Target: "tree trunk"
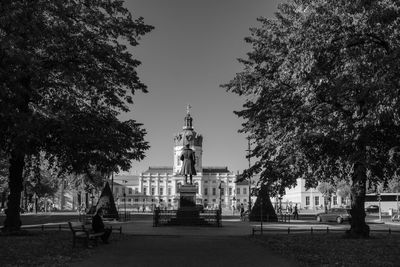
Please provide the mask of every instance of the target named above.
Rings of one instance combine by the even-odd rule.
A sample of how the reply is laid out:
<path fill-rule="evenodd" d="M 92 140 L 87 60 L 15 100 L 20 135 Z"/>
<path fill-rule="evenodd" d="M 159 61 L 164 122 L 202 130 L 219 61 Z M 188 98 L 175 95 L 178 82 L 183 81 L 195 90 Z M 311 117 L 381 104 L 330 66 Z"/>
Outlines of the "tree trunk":
<path fill-rule="evenodd" d="M 353 237 L 361 237 L 365 238 L 369 237 L 369 226 L 365 223 L 365 219 L 366 215 L 364 206 L 365 206 L 366 183 L 367 179 L 366 174 L 366 166 L 362 163 L 358 162 L 354 164 L 354 168 L 352 176 L 351 195 L 351 229 L 346 233 Z"/>
<path fill-rule="evenodd" d="M 21 193 L 23 189 L 23 180 L 22 176 L 25 162 L 24 161 L 24 154 L 14 150 L 11 154 L 9 172 L 9 193 L 6 212 L 6 218 L 4 224 L 3 232 L 12 232 L 19 231 L 21 226 L 20 213 L 20 207 Z"/>

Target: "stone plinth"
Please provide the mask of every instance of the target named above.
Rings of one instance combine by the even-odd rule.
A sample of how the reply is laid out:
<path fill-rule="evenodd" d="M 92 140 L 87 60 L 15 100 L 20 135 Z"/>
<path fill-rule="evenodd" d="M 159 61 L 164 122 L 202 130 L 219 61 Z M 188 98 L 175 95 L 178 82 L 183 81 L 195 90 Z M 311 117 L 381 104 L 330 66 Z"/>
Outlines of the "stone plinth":
<path fill-rule="evenodd" d="M 179 209 L 186 208 L 195 207 L 196 205 L 196 198 L 197 188 L 195 185 L 191 185 L 187 184 L 181 186 L 178 191 L 180 195 L 179 202 Z"/>
<path fill-rule="evenodd" d="M 186 184 L 181 186 L 178 191 L 180 195 L 179 206 L 176 219 L 174 223 L 181 225 L 197 225 L 202 223 L 201 219 L 200 221 L 199 211 L 196 207 L 196 199 L 197 187 L 193 185 Z"/>

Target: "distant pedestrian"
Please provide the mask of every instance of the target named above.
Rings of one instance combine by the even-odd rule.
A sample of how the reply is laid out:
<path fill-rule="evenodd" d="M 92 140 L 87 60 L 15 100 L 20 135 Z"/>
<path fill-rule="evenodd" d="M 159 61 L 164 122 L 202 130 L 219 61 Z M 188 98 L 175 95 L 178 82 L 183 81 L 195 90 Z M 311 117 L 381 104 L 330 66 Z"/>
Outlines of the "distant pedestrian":
<path fill-rule="evenodd" d="M 240 216 L 242 221 L 244 220 L 244 216 L 243 218 L 244 214 L 244 207 L 243 203 L 241 203 L 240 208 Z"/>
<path fill-rule="evenodd" d="M 295 204 L 293 213 L 293 217 L 294 219 L 298 219 L 298 211 L 297 204 Z"/>

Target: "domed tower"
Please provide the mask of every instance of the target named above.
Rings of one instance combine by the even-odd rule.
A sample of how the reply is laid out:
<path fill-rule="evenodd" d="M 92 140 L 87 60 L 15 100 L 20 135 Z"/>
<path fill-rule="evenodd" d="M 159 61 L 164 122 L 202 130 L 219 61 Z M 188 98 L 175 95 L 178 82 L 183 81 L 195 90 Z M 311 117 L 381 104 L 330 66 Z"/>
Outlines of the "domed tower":
<path fill-rule="evenodd" d="M 184 119 L 184 123 L 183 130 L 179 133 L 175 135 L 174 140 L 174 161 L 173 174 L 179 173 L 182 166 L 182 161 L 180 160 L 180 156 L 183 149 L 186 144 L 190 144 L 190 148 L 195 151 L 196 161 L 195 166 L 196 172 L 202 172 L 202 143 L 203 139 L 202 136 L 194 131 L 192 122 L 194 122 L 190 114 L 190 104 L 187 107 L 187 113 Z"/>

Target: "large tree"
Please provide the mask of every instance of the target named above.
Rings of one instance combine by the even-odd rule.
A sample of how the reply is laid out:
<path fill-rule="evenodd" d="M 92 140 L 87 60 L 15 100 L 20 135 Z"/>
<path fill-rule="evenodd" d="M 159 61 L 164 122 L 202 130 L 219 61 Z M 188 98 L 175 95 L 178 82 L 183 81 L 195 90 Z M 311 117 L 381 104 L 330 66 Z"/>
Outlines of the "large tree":
<path fill-rule="evenodd" d="M 320 0 L 294 0 L 280 5 L 275 19 L 260 18 L 261 26 L 251 29 L 251 36 L 246 39 L 253 49 L 248 54 L 248 58 L 239 60 L 244 64 L 244 70 L 225 86 L 230 91 L 247 97 L 244 109 L 236 113 L 245 120 L 242 130 L 255 137 L 257 145 L 252 153 L 259 158 L 258 166 L 264 168 L 279 155 L 286 158 L 286 166 L 289 171 L 306 179 L 307 186 L 316 186 L 318 181 L 330 182 L 334 179 L 351 180 L 351 210 L 352 220 L 349 234 L 356 236 L 369 236 L 369 228 L 365 222 L 364 201 L 367 181 L 374 183 L 389 179 L 393 174 L 393 169 L 390 165 L 390 149 L 399 145 L 400 91 L 400 3 L 394 0 L 325 1 Z M 269 182 L 275 178 L 264 174 L 260 177 Z"/>
<path fill-rule="evenodd" d="M 152 26 L 145 25 L 142 18 L 134 19 L 120 0 L 5 0 L 0 2 L 0 145 L 9 156 L 9 190 L 7 215 L 4 225 L 3 231 L 14 231 L 20 228 L 19 206 L 23 172 L 27 156 L 45 153 L 46 160 L 67 172 L 83 173 L 94 166 L 99 171 L 106 173 L 129 168 L 132 160 L 141 160 L 148 145 L 144 140 L 145 130 L 133 120 L 120 121 L 118 115 L 129 110 L 134 92 L 138 90 L 146 92 L 146 86 L 139 80 L 136 70 L 140 62 L 127 50 L 137 45 L 141 36 L 150 31 Z"/>

